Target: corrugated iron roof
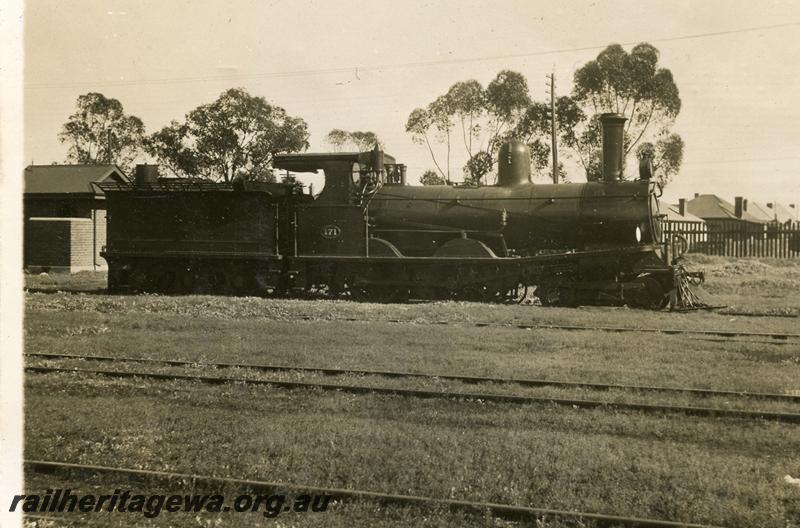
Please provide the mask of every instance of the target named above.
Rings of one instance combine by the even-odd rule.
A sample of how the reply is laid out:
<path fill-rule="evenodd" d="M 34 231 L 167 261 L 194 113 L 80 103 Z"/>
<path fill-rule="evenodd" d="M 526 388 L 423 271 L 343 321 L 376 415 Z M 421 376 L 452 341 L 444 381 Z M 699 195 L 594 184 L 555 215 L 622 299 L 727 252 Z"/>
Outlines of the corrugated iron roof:
<path fill-rule="evenodd" d="M 24 170 L 24 193 L 32 194 L 96 193 L 90 183 L 113 180 L 120 181 L 129 181 L 123 172 L 115 165 L 31 165 Z"/>
<path fill-rule="evenodd" d="M 698 196 L 691 200 L 687 201 L 686 208 L 690 213 L 704 220 L 715 219 L 719 219 L 742 220 L 755 223 L 764 223 L 767 221 L 759 218 L 753 215 L 748 211 L 744 211 L 741 218 L 736 217 L 734 205 L 715 195 L 711 194 L 705 194 Z"/>
<path fill-rule="evenodd" d="M 780 203 L 774 203 L 772 208 L 769 210 L 774 211 L 774 216 L 777 221 L 781 223 L 785 223 L 791 221 L 797 221 L 798 219 L 796 209 L 793 209 Z"/>
<path fill-rule="evenodd" d="M 666 210 L 667 220 L 672 221 L 682 221 L 705 222 L 702 218 L 696 216 L 686 211 L 684 215 L 680 215 L 680 209 L 678 204 L 668 204 Z"/>
<path fill-rule="evenodd" d="M 780 203 L 775 203 L 763 204 L 758 202 L 753 204 L 758 208 L 760 214 L 767 218 L 769 222 L 775 222 L 784 223 L 797 220 L 796 216 L 791 208 Z M 752 209 L 748 206 L 748 212 Z"/>
<path fill-rule="evenodd" d="M 759 219 L 761 221 L 765 223 L 771 222 L 775 220 L 775 215 L 773 210 L 769 208 L 764 204 L 757 202 L 753 201 L 748 203 L 747 208 L 747 212 Z"/>

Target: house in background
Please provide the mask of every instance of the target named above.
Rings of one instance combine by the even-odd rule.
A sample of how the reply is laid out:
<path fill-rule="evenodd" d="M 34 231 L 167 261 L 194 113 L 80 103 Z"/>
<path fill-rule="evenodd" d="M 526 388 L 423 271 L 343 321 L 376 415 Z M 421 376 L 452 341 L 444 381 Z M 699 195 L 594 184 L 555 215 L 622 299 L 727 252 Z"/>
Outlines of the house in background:
<path fill-rule="evenodd" d="M 751 205 L 757 207 L 761 215 L 768 219 L 768 222 L 783 225 L 788 225 L 798 220 L 796 206 L 795 204 L 790 204 L 786 206 L 780 203 L 774 202 L 763 204 L 754 201 Z"/>
<path fill-rule="evenodd" d="M 113 181 L 123 183 L 129 180 L 116 165 L 31 165 L 24 170 L 23 218 L 24 222 L 24 267 L 31 271 L 65 271 L 70 272 L 105 269 L 107 265 L 99 253 L 106 240 L 106 214 L 105 197 L 99 189 L 93 187 L 93 183 Z"/>
<path fill-rule="evenodd" d="M 666 215 L 665 232 L 667 239 L 673 234 L 679 234 L 687 241 L 689 250 L 697 249 L 699 245 L 707 242 L 707 228 L 704 220 L 690 213 L 687 208 L 687 200 L 681 197 L 678 204 L 668 204 L 665 209 L 661 212 Z"/>
<path fill-rule="evenodd" d="M 667 220 L 671 222 L 704 222 L 703 219 L 689 212 L 687 208 L 687 200 L 682 198 L 681 197 L 678 204 L 669 204 L 665 212 L 667 216 Z"/>
<path fill-rule="evenodd" d="M 748 209 L 748 201 L 741 197 L 736 197 L 734 205 L 714 194 L 695 194 L 694 198 L 686 202 L 686 210 L 693 215 L 698 217 L 705 221 L 711 231 L 716 228 L 727 229 L 734 226 L 747 231 L 762 232 L 764 226 L 769 220 L 761 215 L 751 213 Z"/>
<path fill-rule="evenodd" d="M 800 226 L 792 213 L 795 209 L 794 203 L 787 206 L 775 203 L 764 204 L 749 201 L 742 197 L 735 197 L 732 204 L 715 195 L 709 194 L 703 195 L 695 194 L 695 198 L 686 202 L 686 210 L 705 221 L 706 241 L 698 248 L 707 254 L 742 257 L 771 257 L 784 258 L 796 256 L 800 251 Z"/>
<path fill-rule="evenodd" d="M 758 202 L 753 201 L 746 204 L 747 212 L 766 224 L 774 222 L 774 212 L 769 209 L 766 205 Z"/>

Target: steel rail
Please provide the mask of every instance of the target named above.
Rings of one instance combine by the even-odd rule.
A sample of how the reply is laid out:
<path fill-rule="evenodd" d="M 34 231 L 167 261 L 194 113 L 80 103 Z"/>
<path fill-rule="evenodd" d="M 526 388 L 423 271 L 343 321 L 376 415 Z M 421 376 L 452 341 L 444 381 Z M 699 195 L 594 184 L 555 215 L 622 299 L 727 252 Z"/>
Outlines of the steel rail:
<path fill-rule="evenodd" d="M 438 325 L 446 326 L 453 325 L 499 328 L 511 328 L 532 330 L 600 331 L 614 333 L 652 333 L 670 335 L 698 335 L 706 337 L 747 337 L 768 338 L 783 341 L 800 339 L 800 333 L 761 332 L 726 330 L 699 330 L 668 328 L 643 328 L 608 326 L 591 326 L 542 323 L 534 324 L 518 323 L 454 321 L 443 320 L 428 322 L 422 322 L 409 319 L 369 319 L 348 317 L 325 319 L 307 315 L 298 315 L 295 319 L 307 321 L 336 322 L 336 321 L 373 323 L 378 322 L 383 322 L 399 324 L 411 324 Z M 740 341 L 745 343 L 750 341 Z"/>
<path fill-rule="evenodd" d="M 27 366 L 25 372 L 40 373 L 83 374 L 116 378 L 135 378 L 174 381 L 185 381 L 212 384 L 238 383 L 287 389 L 297 389 L 335 391 L 352 394 L 373 394 L 409 397 L 424 399 L 454 399 L 514 404 L 551 404 L 576 408 L 594 409 L 598 408 L 637 411 L 648 413 L 682 413 L 687 415 L 755 420 L 760 419 L 788 423 L 800 423 L 800 414 L 751 410 L 724 409 L 704 407 L 680 406 L 573 399 L 505 395 L 490 393 L 474 393 L 366 386 L 250 379 L 246 378 L 215 377 L 131 371 L 111 371 L 71 368 L 41 367 Z"/>
<path fill-rule="evenodd" d="M 462 382 L 470 384 L 496 383 L 535 387 L 548 386 L 570 388 L 587 388 L 595 390 L 615 390 L 688 394 L 703 397 L 721 396 L 726 397 L 738 397 L 779 401 L 800 402 L 800 395 L 795 395 L 772 393 L 758 393 L 743 391 L 632 385 L 539 379 L 485 377 L 447 374 L 429 374 L 399 371 L 387 371 L 279 365 L 215 362 L 207 362 L 114 356 L 44 353 L 26 353 L 25 356 L 57 360 L 69 360 L 123 362 L 150 364 L 160 364 L 179 367 L 204 366 L 220 369 L 249 369 L 268 372 L 285 372 L 292 371 L 308 373 L 319 373 L 330 376 L 353 374 L 360 375 L 371 375 L 392 378 L 436 379 Z"/>
<path fill-rule="evenodd" d="M 542 329 L 576 331 L 599 331 L 615 333 L 655 333 L 669 335 L 682 335 L 686 334 L 719 337 L 755 337 L 785 340 L 790 339 L 800 339 L 800 334 L 788 333 L 755 332 L 718 330 L 704 330 L 643 328 L 604 326 L 593 326 L 550 324 L 518 324 L 488 323 L 478 322 L 473 325 L 480 327 L 506 327 L 511 326 L 521 329 Z M 443 324 L 439 322 L 435 324 Z"/>
<path fill-rule="evenodd" d="M 709 525 L 591 513 L 462 500 L 437 498 L 414 495 L 391 494 L 379 492 L 305 485 L 277 482 L 161 471 L 68 463 L 53 461 L 25 460 L 23 465 L 34 471 L 51 473 L 55 471 L 80 472 L 98 475 L 120 475 L 139 478 L 146 477 L 165 480 L 169 482 L 179 481 L 185 487 L 187 482 L 192 482 L 192 490 L 197 483 L 224 485 L 233 485 L 250 490 L 269 493 L 292 491 L 311 493 L 319 495 L 330 495 L 335 500 L 346 498 L 374 502 L 385 505 L 428 507 L 445 507 L 452 511 L 457 511 L 480 515 L 485 515 L 488 511 L 492 517 L 510 521 L 533 521 L 550 518 L 580 521 L 591 521 L 600 527 L 623 526 L 641 528 L 716 528 Z"/>
<path fill-rule="evenodd" d="M 764 317 L 787 318 L 800 318 L 800 314 L 788 313 L 781 314 L 775 313 L 742 312 L 738 311 L 718 311 L 714 313 L 716 313 L 719 315 L 729 316 L 744 317 Z"/>

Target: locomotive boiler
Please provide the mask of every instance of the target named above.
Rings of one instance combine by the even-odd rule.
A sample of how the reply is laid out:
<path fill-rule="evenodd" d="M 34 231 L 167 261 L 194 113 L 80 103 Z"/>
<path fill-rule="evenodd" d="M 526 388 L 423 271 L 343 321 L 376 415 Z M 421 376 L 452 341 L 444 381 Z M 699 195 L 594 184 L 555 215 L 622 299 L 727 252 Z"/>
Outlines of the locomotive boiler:
<path fill-rule="evenodd" d="M 225 292 L 279 295 L 310 294 L 378 301 L 403 301 L 409 299 L 519 300 L 534 287 L 543 304 L 619 304 L 655 308 L 664 306 L 674 288 L 674 270 L 661 233 L 656 184 L 646 176 L 634 181 L 623 181 L 622 115 L 603 114 L 603 181 L 578 184 L 543 185 L 531 183 L 529 154 L 526 145 L 511 141 L 500 148 L 496 186 L 409 186 L 405 180 L 405 167 L 378 149 L 357 153 L 290 154 L 274 156 L 274 167 L 297 172 L 325 171 L 325 187 L 316 198 L 289 184 L 220 184 L 144 178 L 130 184 L 102 184 L 108 200 L 109 244 L 103 253 L 109 264 L 109 288 L 120 291 Z M 160 228 L 139 227 L 157 218 Z"/>
<path fill-rule="evenodd" d="M 375 224 L 375 232 L 404 248 L 409 255 L 428 256 L 435 253 L 437 240 L 433 234 L 442 231 L 468 232 L 470 236 L 483 242 L 498 256 L 529 256 L 552 250 L 599 249 L 641 244 L 661 244 L 661 236 L 656 184 L 648 180 L 624 181 L 613 179 L 582 184 L 531 184 L 530 179 L 530 163 L 527 148 L 523 143 L 513 142 L 504 145 L 499 156 L 500 172 L 497 185 L 480 187 L 429 186 L 383 186 L 370 201 L 370 214 Z"/>

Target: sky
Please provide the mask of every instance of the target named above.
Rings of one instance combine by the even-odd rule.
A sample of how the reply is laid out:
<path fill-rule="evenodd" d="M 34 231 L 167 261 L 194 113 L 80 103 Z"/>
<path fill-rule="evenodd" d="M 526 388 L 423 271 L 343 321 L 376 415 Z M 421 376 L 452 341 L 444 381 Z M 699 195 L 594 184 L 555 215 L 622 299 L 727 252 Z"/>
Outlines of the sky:
<path fill-rule="evenodd" d="M 637 42 L 648 42 L 660 49 L 660 65 L 671 70 L 684 104 L 673 128 L 685 141 L 684 164 L 664 194 L 669 201 L 699 193 L 715 193 L 730 201 L 738 194 L 755 201 L 800 203 L 800 107 L 796 98 L 800 79 L 800 3 L 791 1 L 572 1 L 398 1 L 229 0 L 224 2 L 127 0 L 54 2 L 50 0 L 30 0 L 25 4 L 24 159 L 26 163 L 64 162 L 67 150 L 56 137 L 80 95 L 94 90 L 121 101 L 126 112 L 140 117 L 151 133 L 232 87 L 243 87 L 309 123 L 311 152 L 331 150 L 323 138 L 332 128 L 375 131 L 385 144 L 385 150 L 407 165 L 411 181 L 434 166 L 426 147 L 414 144 L 404 126 L 411 110 L 426 105 L 456 82 L 475 78 L 485 86 L 501 69 L 512 69 L 526 75 L 534 100 L 546 100 L 546 74 L 555 71 L 558 95 L 570 93 L 574 72 L 610 43 L 621 43 L 628 51 Z M 451 173 L 459 176 L 466 155 L 459 150 L 451 160 Z M 570 166 L 572 182 L 584 179 L 577 167 Z"/>

